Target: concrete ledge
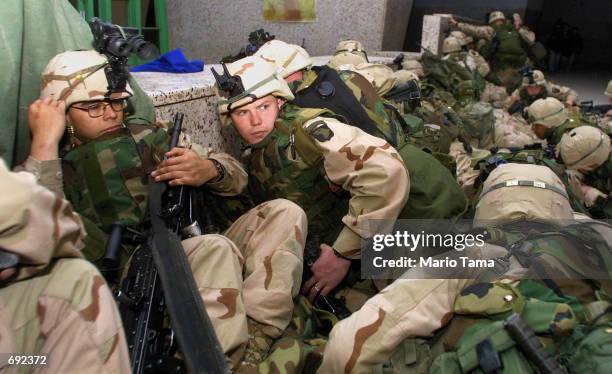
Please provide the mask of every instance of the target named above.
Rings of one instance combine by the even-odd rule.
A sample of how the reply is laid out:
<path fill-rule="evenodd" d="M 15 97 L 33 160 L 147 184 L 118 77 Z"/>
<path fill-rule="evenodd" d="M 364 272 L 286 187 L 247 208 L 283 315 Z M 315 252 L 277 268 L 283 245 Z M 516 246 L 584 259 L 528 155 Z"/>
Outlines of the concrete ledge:
<path fill-rule="evenodd" d="M 151 98 L 156 108 L 156 115 L 159 120 L 172 120 L 176 112 L 180 111 L 185 114 L 184 125 L 185 132 L 191 135 L 194 141 L 215 151 L 223 151 L 238 157 L 243 144 L 235 130 L 229 126 L 222 126 L 217 111 L 217 103 L 219 99 L 216 93 L 214 77 L 211 72 L 211 67 L 221 72 L 221 65 L 215 64 L 205 66 L 202 72 L 186 74 L 158 73 L 150 72 L 132 73 L 133 77 L 137 80 L 141 87 Z M 374 63 L 390 63 L 401 52 L 383 51 L 369 56 L 370 61 Z M 313 56 L 314 65 L 325 65 L 332 56 Z M 420 53 L 402 52 L 410 59 L 419 57 Z"/>

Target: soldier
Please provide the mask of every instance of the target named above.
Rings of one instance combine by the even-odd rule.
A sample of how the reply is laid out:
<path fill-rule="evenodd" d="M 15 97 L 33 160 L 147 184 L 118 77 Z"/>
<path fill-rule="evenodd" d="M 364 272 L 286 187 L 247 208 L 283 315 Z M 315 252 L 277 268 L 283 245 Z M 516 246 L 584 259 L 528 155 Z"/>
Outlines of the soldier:
<path fill-rule="evenodd" d="M 476 353 L 476 345 L 482 340 L 493 339 L 485 321 L 488 314 L 503 317 L 503 312 L 511 310 L 519 293 L 488 294 L 498 288 L 517 290 L 517 280 L 527 276 L 535 269 L 527 269 L 516 256 L 510 256 L 504 241 L 512 237 L 503 235 L 504 226 L 497 226 L 501 240 L 490 238 L 491 243 L 464 250 L 460 255 L 475 259 L 506 258 L 508 265 L 498 274 L 484 268 L 462 268 L 461 279 L 428 279 L 427 270 L 414 268 L 372 298 L 358 311 L 335 325 L 327 343 L 319 373 L 362 373 L 377 372 L 390 357 L 394 372 L 414 371 L 425 372 L 453 372 L 470 371 L 484 364 Z M 487 179 L 475 217 L 475 226 L 500 224 L 506 220 L 572 220 L 572 212 L 562 183 L 554 173 L 545 166 L 508 164 L 497 168 Z M 550 293 L 549 284 L 560 295 L 583 295 L 585 303 L 598 300 L 597 288 L 582 280 L 597 269 L 607 272 L 604 265 L 587 265 L 577 273 L 561 255 L 555 257 L 555 250 L 562 253 L 565 238 L 557 241 L 551 236 L 538 243 L 538 237 L 529 237 L 523 232 L 517 231 L 518 236 L 533 241 L 532 248 L 547 244 L 550 251 L 542 254 L 540 265 L 544 274 L 554 274 L 554 283 L 548 280 L 525 283 Z M 474 341 L 465 328 L 479 321 L 480 340 Z M 515 366 L 516 362 L 503 360 L 506 372 L 524 372 Z M 441 328 L 446 328 L 435 336 L 442 340 L 433 340 L 433 348 L 419 338 L 428 339 Z M 562 322 L 561 309 L 554 309 L 551 321 Z M 563 323 L 554 327 L 566 331 L 576 324 L 574 319 L 569 326 Z M 475 360 L 459 360 L 454 353 L 455 348 L 463 354 L 462 358 L 473 357 Z M 566 305 L 561 307 L 571 320 L 575 316 Z M 496 339 L 493 357 L 503 352 Z M 609 237 L 611 230 L 607 225 L 602 231 Z M 445 253 L 447 257 L 456 258 L 457 253 Z M 448 370 L 433 370 L 432 365 L 440 369 L 439 365 Z M 567 254 L 576 258 L 570 247 Z M 577 346 L 570 346 L 569 350 L 575 350 Z M 498 300 L 507 300 L 506 305 Z M 527 362 L 524 358 L 517 361 Z M 460 344 L 469 339 L 467 344 Z"/>
<path fill-rule="evenodd" d="M 518 14 L 514 14 L 514 21 L 512 25 L 507 23 L 503 12 L 499 11 L 493 11 L 489 16 L 489 26 L 476 26 L 456 21 L 452 16 L 449 23 L 465 33 L 480 39 L 484 39 L 488 42 L 481 50 L 481 54 L 488 59 L 491 66 L 491 74 L 486 78 L 496 84 L 504 86 L 511 93 L 520 83 L 520 75 L 517 70 L 527 63 L 527 57 L 526 46 L 532 46 L 535 42 L 535 37 L 534 33 L 524 26 Z"/>
<path fill-rule="evenodd" d="M 458 63 L 469 70 L 473 74 L 477 74 L 484 78 L 490 73 L 490 67 L 487 61 L 475 50 L 467 47 L 473 39 L 460 31 L 452 31 L 450 36 L 446 38 L 443 43 L 443 52 L 445 55 L 443 59 L 450 59 Z M 498 106 L 506 100 L 508 96 L 504 87 L 496 85 L 486 80 L 485 85 L 479 100 L 497 105 Z"/>
<path fill-rule="evenodd" d="M 582 126 L 571 130 L 563 135 L 559 144 L 559 155 L 568 169 L 578 172 L 573 175 L 577 180 L 572 189 L 586 207 L 593 218 L 602 219 L 612 219 L 612 202 L 609 197 L 612 192 L 612 162 L 610 138 L 598 128 L 589 126 Z"/>
<path fill-rule="evenodd" d="M 553 97 L 564 103 L 564 105 L 570 107 L 576 105 L 578 96 L 575 90 L 568 87 L 555 84 L 546 80 L 544 74 L 539 70 L 533 70 L 532 75 L 523 77 L 523 81 L 521 87 L 514 91 L 506 103 L 506 108 L 512 107 L 515 103 L 520 102 L 522 109 L 530 105 L 538 99 L 549 97 Z"/>
<path fill-rule="evenodd" d="M 73 212 L 69 203 L 37 183 L 35 177 L 28 173 L 10 173 L 4 163 L 0 160 L 0 254 L 3 258 L 17 255 L 17 260 L 13 263 L 2 262 L 0 274 L 0 352 L 18 355 L 43 355 L 45 361 L 41 366 L 3 366 L 3 372 L 21 372 L 42 371 L 56 373 L 130 373 L 130 363 L 122 323 L 110 290 L 97 269 L 82 258 L 81 250 L 84 243 L 85 232 L 78 215 Z M 6 365 L 6 357 L 2 364 Z"/>
<path fill-rule="evenodd" d="M 392 106 L 381 98 L 373 84 L 374 80 L 373 75 L 369 74 L 370 81 L 363 75 L 347 70 L 337 71 L 328 66 L 312 66 L 312 60 L 306 51 L 299 46 L 279 41 L 265 43 L 255 55 L 277 66 L 278 75 L 287 82 L 294 96 L 292 104 L 302 108 L 324 108 L 344 117 L 345 121 L 350 125 L 358 127 L 371 134 L 385 138 L 395 145 L 402 140 L 401 135 L 404 131 L 397 112 Z M 389 82 L 393 82 L 393 77 L 386 76 L 377 79 L 385 89 L 390 88 Z M 373 71 L 381 71 L 375 64 Z M 228 119 L 222 115 L 222 120 Z"/>
<path fill-rule="evenodd" d="M 539 139 L 546 139 L 549 146 L 554 146 L 558 144 L 563 134 L 578 126 L 582 125 L 581 121 L 577 121 L 570 117 L 567 108 L 558 100 L 552 97 L 548 97 L 543 99 L 539 99 L 534 102 L 527 108 L 528 118 L 528 122 L 532 127 L 533 131 Z"/>
<path fill-rule="evenodd" d="M 356 40 L 345 40 L 339 42 L 333 55 L 328 64 L 331 67 L 336 69 L 342 65 L 356 65 L 369 62 L 367 54 L 362 45 L 362 43 Z"/>
<path fill-rule="evenodd" d="M 490 70 L 489 65 L 486 60 L 475 51 L 471 49 L 467 51 L 464 50 L 461 41 L 453 36 L 450 36 L 444 39 L 442 51 L 444 55 L 443 59 L 450 59 L 469 69 L 472 73 L 476 73 L 483 77 L 487 76 Z"/>
<path fill-rule="evenodd" d="M 108 63 L 105 57 L 94 51 L 70 51 L 58 55 L 50 61 L 43 73 L 41 98 L 29 107 L 29 124 L 33 135 L 31 155 L 22 167 L 38 176 L 39 180 L 60 194 L 64 192 L 75 208 L 83 215 L 89 235 L 98 234 L 104 244 L 111 223 L 118 220 L 125 224 L 138 226 L 144 217 L 147 201 L 149 172 L 156 182 L 168 182 L 170 186 L 184 185 L 205 188 L 222 195 L 234 195 L 246 185 L 246 175 L 239 162 L 226 154 L 209 152 L 185 137 L 182 142 L 185 147 L 168 149 L 169 135 L 159 126 L 124 124 L 122 119 L 131 88 L 127 85 L 125 91 L 108 94 L 108 84 L 104 69 Z M 265 355 L 272 338 L 278 337 L 288 324 L 292 314 L 292 298 L 298 293 L 301 280 L 302 256 L 306 226 L 305 214 L 297 205 L 285 200 L 274 200 L 258 206 L 243 215 L 221 235 L 197 236 L 183 241 L 196 282 L 222 347 L 233 367 L 254 365 Z M 57 151 L 65 132 L 69 133 L 67 148 Z M 102 254 L 89 251 L 89 257 L 96 261 Z"/>
<path fill-rule="evenodd" d="M 218 77 L 219 88 L 226 99 L 220 102 L 219 109 L 221 116 L 229 116 L 235 128 L 251 150 L 246 159 L 249 176 L 249 189 L 256 200 L 263 201 L 284 196 L 303 207 L 308 217 L 311 240 L 316 237 L 322 253 L 312 267 L 313 275 L 305 284 L 303 288 L 312 300 L 318 295 L 326 295 L 343 280 L 349 269 L 352 260 L 360 258 L 361 239 L 368 237 L 369 230 L 360 224 L 367 218 L 394 219 L 398 217 L 452 217 L 461 213 L 465 207 L 465 198 L 454 181 L 452 175 L 430 156 L 407 144 L 398 152 L 386 141 L 368 134 L 358 128 L 346 125 L 326 109 L 301 109 L 285 102 L 294 98 L 286 83 L 275 76 L 275 68 L 263 59 L 253 56 L 229 64 L 223 78 Z M 419 180 L 409 181 L 407 167 L 419 174 Z"/>

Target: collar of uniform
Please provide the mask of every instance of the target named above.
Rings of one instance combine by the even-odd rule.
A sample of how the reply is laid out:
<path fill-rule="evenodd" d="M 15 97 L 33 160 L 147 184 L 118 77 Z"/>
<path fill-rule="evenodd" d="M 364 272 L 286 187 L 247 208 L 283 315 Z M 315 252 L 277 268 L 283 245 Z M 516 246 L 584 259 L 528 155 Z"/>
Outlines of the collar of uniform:
<path fill-rule="evenodd" d="M 298 92 L 307 88 L 315 81 L 317 77 L 317 73 L 313 70 L 309 69 L 305 71 L 304 72 L 302 80 L 296 81 L 295 80 L 296 85 L 295 86 L 296 88 L 294 92 Z"/>

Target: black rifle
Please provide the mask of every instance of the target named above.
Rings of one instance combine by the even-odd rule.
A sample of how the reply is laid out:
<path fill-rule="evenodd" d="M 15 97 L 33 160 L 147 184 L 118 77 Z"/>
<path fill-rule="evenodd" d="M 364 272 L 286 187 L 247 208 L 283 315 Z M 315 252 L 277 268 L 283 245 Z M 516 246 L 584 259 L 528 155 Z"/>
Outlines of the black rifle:
<path fill-rule="evenodd" d="M 222 58 L 221 62 L 226 63 L 230 63 L 238 60 L 245 57 L 253 55 L 262 45 L 271 40 L 275 39 L 275 36 L 267 32 L 263 29 L 259 29 L 250 33 L 248 40 L 249 42 L 246 47 L 242 48 L 237 54 L 233 55 L 229 55 Z"/>
<path fill-rule="evenodd" d="M 227 363 L 203 304 L 184 250 L 178 236 L 182 228 L 178 220 L 184 207 L 185 189 L 175 188 L 168 191 L 165 183 L 156 183 L 151 178 L 148 216 L 140 227 L 141 232 L 135 236 L 142 241 L 132 257 L 126 276 L 115 294 L 126 333 L 133 373 L 229 373 Z M 119 226 L 114 227 L 107 254 L 116 252 L 121 236 Z M 183 114 L 178 114 L 175 118 L 171 148 L 176 147 Z M 182 359 L 177 358 L 175 352 L 180 348 Z M 162 201 L 170 200 L 164 206 Z M 167 319 L 171 327 L 167 328 Z"/>
<path fill-rule="evenodd" d="M 520 113 L 523 118 L 527 119 L 528 116 L 525 110 L 525 108 L 529 105 L 526 100 L 520 99 L 516 101 L 508 108 L 508 112 L 511 116 L 518 112 Z"/>
<path fill-rule="evenodd" d="M 519 314 L 514 313 L 507 318 L 504 322 L 504 327 L 520 349 L 527 357 L 538 369 L 541 374 L 563 374 L 567 372 L 561 368 L 557 362 L 545 349 L 534 332 L 520 316 Z"/>
<path fill-rule="evenodd" d="M 405 55 L 402 53 L 401 53 L 397 55 L 392 62 L 392 66 L 395 66 L 397 70 L 403 69 L 402 68 L 402 64 L 405 59 Z"/>
<path fill-rule="evenodd" d="M 407 101 L 411 104 L 411 107 L 419 107 L 422 97 L 420 89 L 418 84 L 416 80 L 411 80 L 406 83 L 402 85 L 392 88 L 388 93 L 384 95 L 384 98 L 388 100 L 400 102 Z"/>
<path fill-rule="evenodd" d="M 610 110 L 612 110 L 612 105 L 594 105 L 594 104 L 593 100 L 589 100 L 587 101 L 581 101 L 579 104 L 580 109 L 582 113 L 587 114 L 604 115 Z"/>

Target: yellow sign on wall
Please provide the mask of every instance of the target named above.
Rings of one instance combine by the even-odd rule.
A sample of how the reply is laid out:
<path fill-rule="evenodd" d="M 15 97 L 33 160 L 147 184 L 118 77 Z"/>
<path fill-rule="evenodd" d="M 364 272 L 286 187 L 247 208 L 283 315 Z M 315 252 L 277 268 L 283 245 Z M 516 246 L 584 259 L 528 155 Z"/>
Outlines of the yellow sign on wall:
<path fill-rule="evenodd" d="M 312 22 L 316 21 L 316 0 L 264 0 L 264 18 L 266 21 L 279 22 Z"/>

